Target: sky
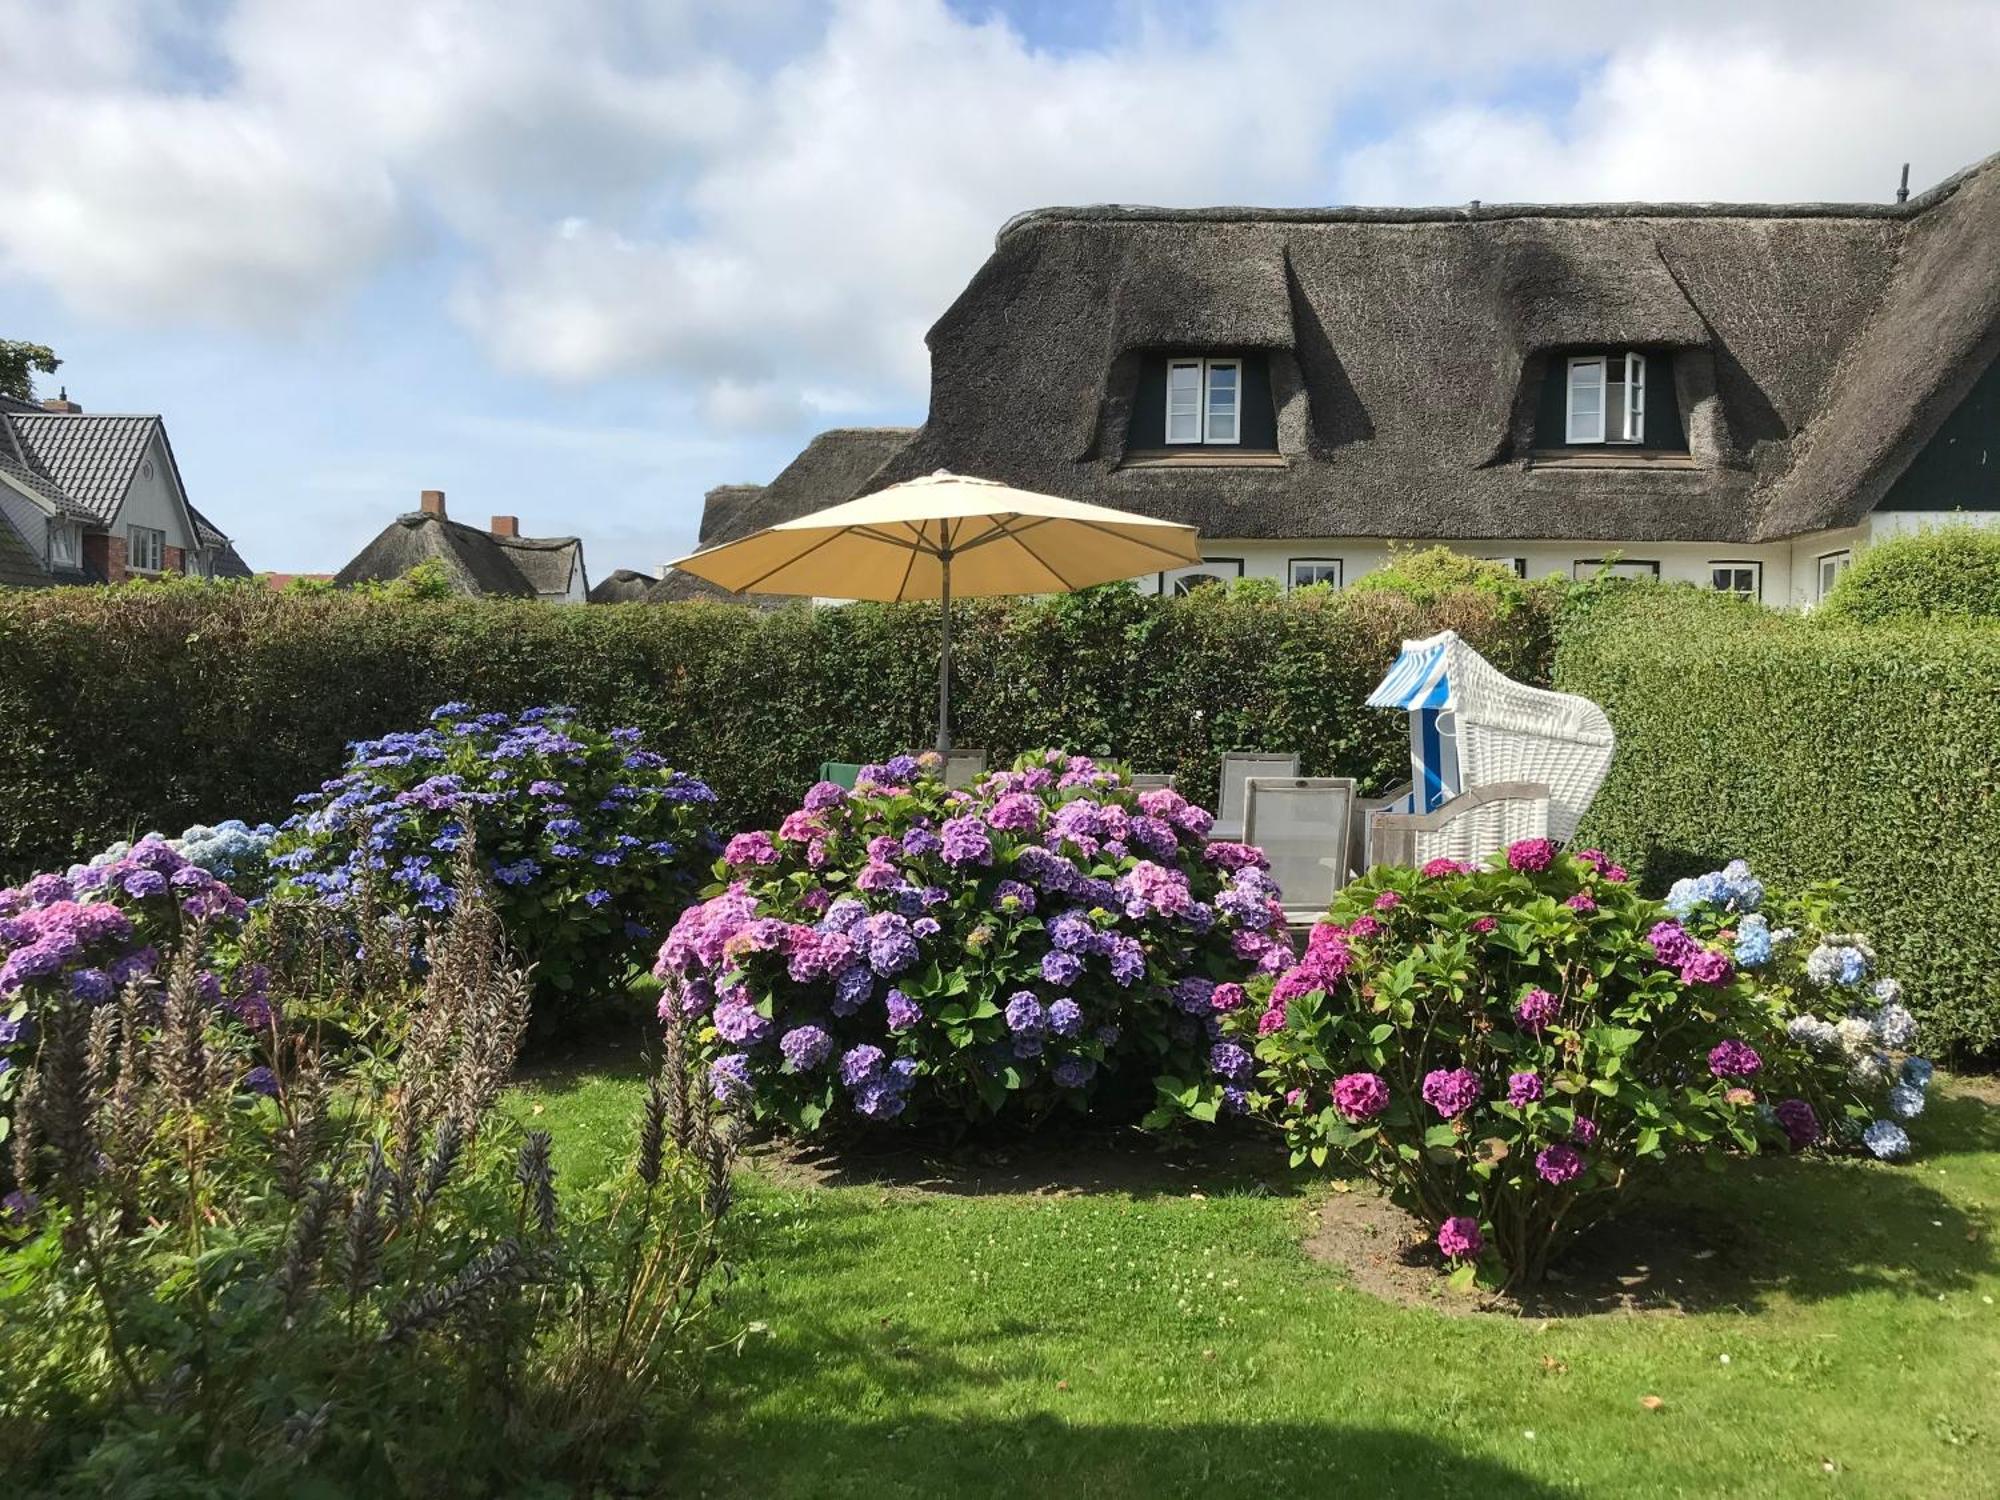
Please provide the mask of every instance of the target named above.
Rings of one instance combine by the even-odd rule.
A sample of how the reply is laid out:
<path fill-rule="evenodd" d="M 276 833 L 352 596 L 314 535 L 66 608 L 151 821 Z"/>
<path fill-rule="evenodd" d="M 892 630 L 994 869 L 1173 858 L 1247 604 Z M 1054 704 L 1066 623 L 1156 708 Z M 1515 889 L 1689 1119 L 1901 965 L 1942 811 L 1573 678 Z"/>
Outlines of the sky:
<path fill-rule="evenodd" d="M 767 481 L 823 427 L 921 422 L 927 402 L 926 330 L 974 274 L 1006 217 L 1031 207 L 1092 202 L 1303 205 L 1625 200 L 1888 201 L 1905 160 L 1917 191 L 2000 148 L 2000 4 L 1990 0 L 1678 0 L 1670 6 L 1435 0 L 1104 0 L 116 0 L 0 0 L 0 336 L 51 344 L 66 362 L 55 381 L 88 410 L 162 412 L 190 495 L 258 570 L 332 571 L 426 489 L 443 489 L 457 519 L 517 514 L 527 535 L 582 535 L 591 577 L 658 564 L 691 548 L 703 493 L 718 482 Z"/>

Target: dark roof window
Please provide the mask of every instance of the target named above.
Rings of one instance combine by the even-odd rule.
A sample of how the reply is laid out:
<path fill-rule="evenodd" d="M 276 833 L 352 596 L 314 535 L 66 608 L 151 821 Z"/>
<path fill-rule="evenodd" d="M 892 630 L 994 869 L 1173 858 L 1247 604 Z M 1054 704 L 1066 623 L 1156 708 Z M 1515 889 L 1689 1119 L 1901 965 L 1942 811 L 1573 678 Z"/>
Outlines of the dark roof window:
<path fill-rule="evenodd" d="M 1207 451 L 1226 463 L 1240 453 L 1252 462 L 1276 453 L 1276 424 L 1267 356 L 1261 352 L 1147 355 L 1143 360 L 1133 407 L 1127 449 L 1128 460 L 1167 454 L 1191 455 Z"/>
<path fill-rule="evenodd" d="M 1550 356 L 1538 407 L 1534 447 L 1539 451 L 1625 449 L 1629 451 L 1686 454 L 1688 446 L 1680 415 L 1673 376 L 1673 356 L 1668 352 L 1625 349 L 1575 349 Z"/>

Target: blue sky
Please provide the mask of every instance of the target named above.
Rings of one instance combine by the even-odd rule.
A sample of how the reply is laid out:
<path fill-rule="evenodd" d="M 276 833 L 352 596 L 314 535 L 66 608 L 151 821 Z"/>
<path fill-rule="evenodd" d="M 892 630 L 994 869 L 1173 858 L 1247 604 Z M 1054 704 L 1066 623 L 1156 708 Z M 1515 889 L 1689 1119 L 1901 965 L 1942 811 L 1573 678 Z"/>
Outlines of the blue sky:
<path fill-rule="evenodd" d="M 2000 147 L 2000 7 L 1970 3 L 1765 5 L 1690 0 L 1656 16 L 1600 5 L 1249 0 L 1231 5 L 873 0 L 350 0 L 336 7 L 291 0 L 0 0 L 0 96 L 9 100 L 9 164 L 0 174 L 0 335 L 52 343 L 67 361 L 59 378 L 88 409 L 164 412 L 190 492 L 259 569 L 333 569 L 424 488 L 444 488 L 459 519 L 514 512 L 530 534 L 582 534 L 593 578 L 686 550 L 706 487 L 769 478 L 822 426 L 921 421 L 926 397 L 922 333 L 976 268 L 1006 215 L 1049 202 L 1433 202 L 1631 198 L 1886 198 L 1906 158 L 1920 187 Z"/>

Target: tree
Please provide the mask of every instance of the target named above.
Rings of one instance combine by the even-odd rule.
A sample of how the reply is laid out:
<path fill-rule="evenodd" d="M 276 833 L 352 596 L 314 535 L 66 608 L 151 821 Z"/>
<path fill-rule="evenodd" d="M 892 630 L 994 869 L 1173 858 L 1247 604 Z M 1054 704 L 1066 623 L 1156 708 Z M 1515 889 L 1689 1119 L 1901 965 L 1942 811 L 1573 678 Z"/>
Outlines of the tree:
<path fill-rule="evenodd" d="M 33 400 L 33 373 L 54 374 L 62 362 L 49 347 L 22 341 L 0 339 L 0 392 L 24 400 Z"/>

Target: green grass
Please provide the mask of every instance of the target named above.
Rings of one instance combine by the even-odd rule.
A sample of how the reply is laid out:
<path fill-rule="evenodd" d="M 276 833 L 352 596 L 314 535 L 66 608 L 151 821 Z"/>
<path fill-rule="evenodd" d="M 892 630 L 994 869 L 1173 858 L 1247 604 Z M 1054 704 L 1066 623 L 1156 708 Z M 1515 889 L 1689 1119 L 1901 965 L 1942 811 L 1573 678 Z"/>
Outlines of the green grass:
<path fill-rule="evenodd" d="M 725 1326 L 759 1325 L 738 1354 L 717 1355 L 678 1444 L 681 1494 L 771 1497 L 1064 1494 L 1104 1500 L 1159 1496 L 1996 1495 L 2000 1457 L 2000 1271 L 1986 1226 L 2000 1192 L 2000 1111 L 1960 1090 L 1937 1097 L 1919 1132 L 1925 1159 L 1901 1170 L 1862 1163 L 1745 1163 L 1676 1192 L 1725 1247 L 1711 1292 L 1725 1310 L 1542 1321 L 1388 1306 L 1301 1250 L 1325 1190 L 1200 1169 L 1185 1173 L 1129 1155 L 1111 1187 L 1039 1194 L 992 1190 L 991 1173 L 948 1172 L 942 1185 L 911 1187 L 906 1163 L 862 1163 L 827 1187 L 753 1164 L 743 1177 L 738 1278 L 723 1307 Z M 636 1066 L 531 1075 L 517 1101 L 557 1134 L 559 1165 L 572 1181 L 604 1171 L 623 1146 L 640 1088 Z M 1089 1158 L 1041 1160 L 1051 1184 Z"/>

